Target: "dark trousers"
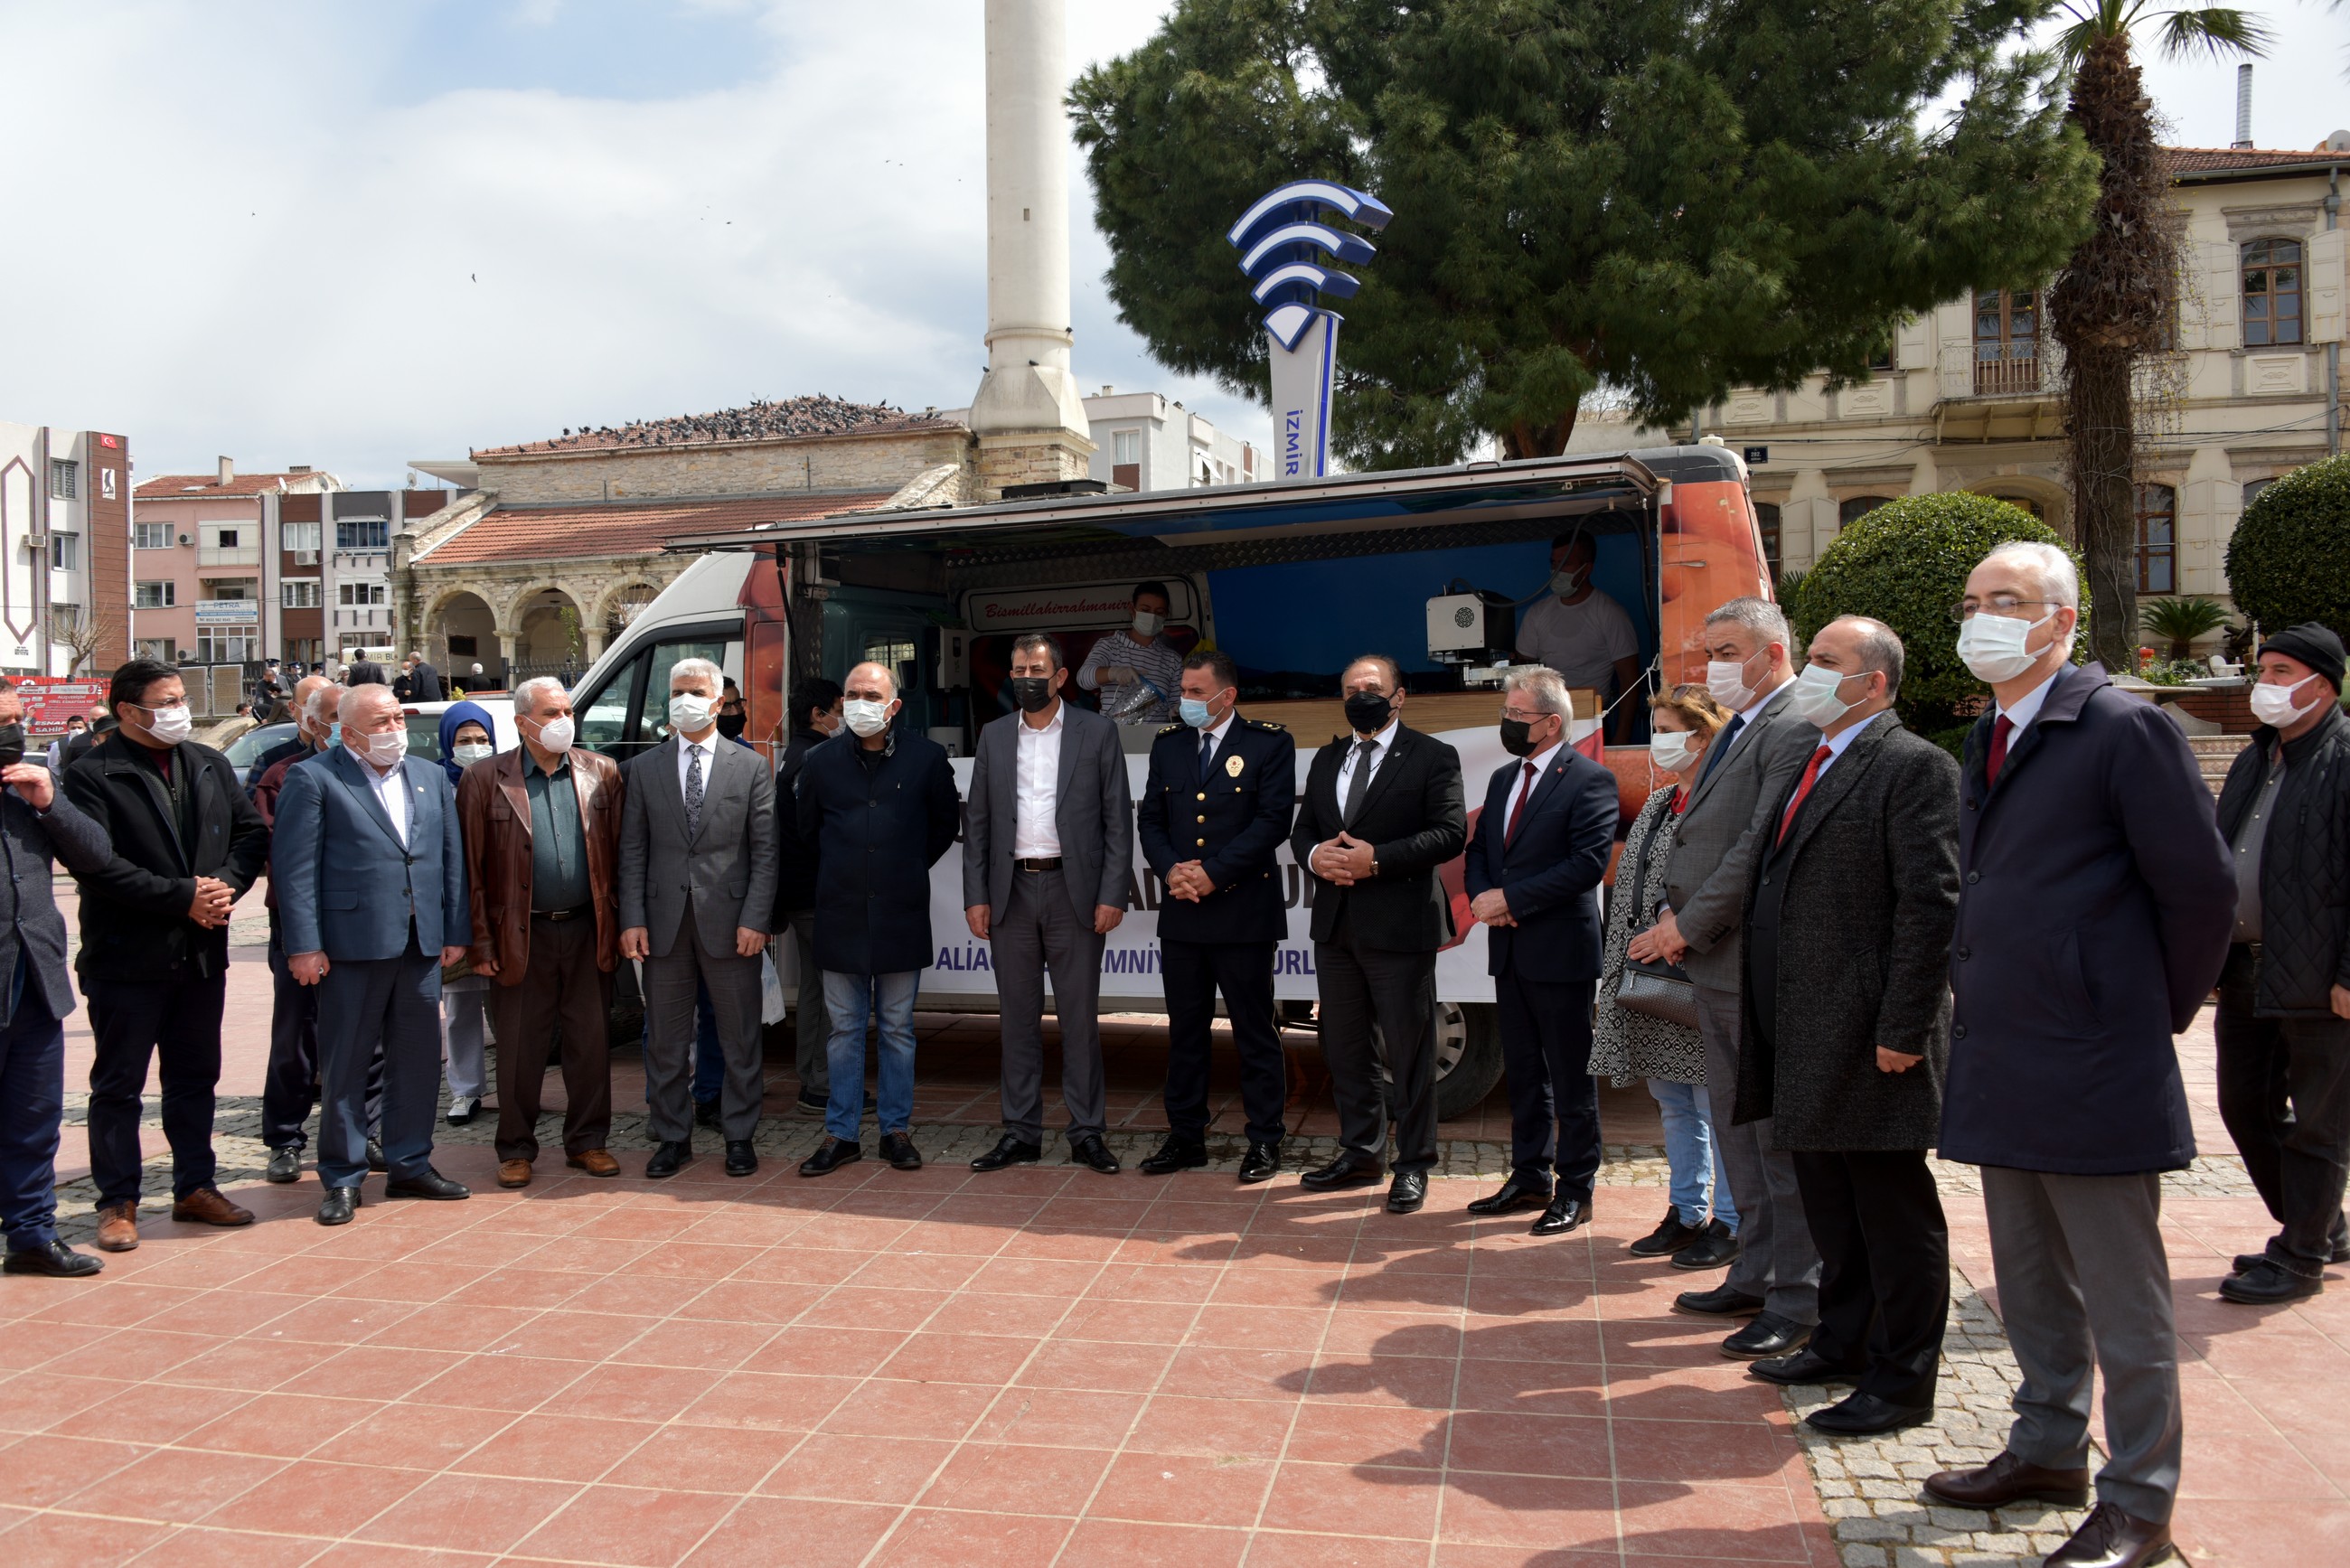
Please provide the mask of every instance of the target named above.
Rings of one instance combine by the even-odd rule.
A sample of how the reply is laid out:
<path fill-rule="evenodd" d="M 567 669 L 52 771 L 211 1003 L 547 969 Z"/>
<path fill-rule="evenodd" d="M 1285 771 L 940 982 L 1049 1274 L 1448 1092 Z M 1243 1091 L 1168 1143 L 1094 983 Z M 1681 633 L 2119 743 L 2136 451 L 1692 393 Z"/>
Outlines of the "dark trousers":
<path fill-rule="evenodd" d="M 1250 1141 L 1278 1146 L 1285 1133 L 1286 1068 L 1275 1020 L 1273 970 L 1275 941 L 1204 943 L 1161 939 L 1162 978 L 1170 1018 L 1169 1065 L 1164 1096 L 1170 1136 L 1194 1142 L 1203 1141 L 1207 1127 L 1211 1036 L 1216 993 L 1222 992 L 1240 1062 L 1242 1096 Z"/>
<path fill-rule="evenodd" d="M 723 1136 L 732 1142 L 754 1138 L 764 1097 L 761 971 L 758 957 L 744 958 L 732 951 L 732 931 L 727 954 L 713 957 L 703 949 L 690 908 L 682 918 L 670 954 L 650 956 L 644 963 L 648 1037 L 644 1064 L 651 1134 L 660 1141 L 689 1141 L 692 1126 L 691 1085 L 699 998 L 705 989 L 712 1002 L 725 1065 L 719 1096 Z"/>
<path fill-rule="evenodd" d="M 1530 1180 L 1550 1187 L 1555 1167 L 1555 1196 L 1590 1202 L 1602 1153 L 1596 1087 L 1589 1068 L 1596 981 L 1551 982 L 1523 978 L 1512 965 L 1495 979 L 1498 1021 L 1505 1081 L 1512 1111 L 1513 1169 Z"/>
<path fill-rule="evenodd" d="M 1001 1095 L 1003 1124 L 1007 1132 L 1033 1144 L 1042 1141 L 1044 1052 L 1041 1033 L 1045 976 L 1051 976 L 1063 1063 L 1062 1091 L 1070 1142 L 1106 1131 L 1106 1090 L 1098 1027 L 1098 1001 L 1104 938 L 1075 912 L 1061 870 L 1015 871 L 1002 917 L 991 927 L 991 945 L 1000 1005 Z"/>
<path fill-rule="evenodd" d="M 813 942 L 814 912 L 810 910 L 789 911 L 787 919 L 797 961 L 797 984 L 793 1017 L 795 1033 L 795 1065 L 803 1099 L 825 1100 L 829 1095 L 828 1053 L 830 1024 L 825 1003 L 823 971 L 815 960 Z"/>
<path fill-rule="evenodd" d="M 1342 913 L 1332 940 L 1315 944 L 1321 1048 L 1332 1078 L 1343 1150 L 1355 1158 L 1381 1161 L 1387 1153 L 1388 1101 L 1382 1093 L 1380 1044 L 1390 1078 L 1396 1143 L 1393 1170 L 1423 1173 L 1434 1165 L 1436 1155 L 1434 952 L 1396 951 L 1359 944 Z"/>
<path fill-rule="evenodd" d="M 2346 1158 L 2350 1158 L 2350 1021 L 2334 1018 L 2261 1018 L 2253 1015 L 2252 966 L 2239 949 L 2223 979 L 2215 1021 L 2219 1098 L 2222 1119 L 2281 1234 L 2268 1243 L 2267 1256 L 2293 1273 L 2320 1274 L 2345 1228 L 2343 1208 Z"/>
<path fill-rule="evenodd" d="M 321 1097 L 318 1174 L 324 1187 L 358 1186 L 366 1175 L 366 1085 L 370 1061 L 380 1054 L 383 1076 L 381 1140 L 388 1173 L 394 1179 L 418 1178 L 429 1171 L 441 1075 L 440 955 L 420 951 L 411 925 L 408 951 L 392 959 L 365 960 L 333 959 L 317 989 Z"/>
<path fill-rule="evenodd" d="M 605 1147 L 608 1140 L 611 1105 L 608 1030 L 613 978 L 596 968 L 596 920 L 591 917 L 557 921 L 533 916 L 527 960 L 515 984 L 503 972 L 494 979 L 490 1001 L 498 1045 L 496 1080 L 500 1106 L 495 1144 L 499 1159 L 535 1160 L 540 1149 L 536 1133 L 547 1055 L 557 1033 L 566 1094 L 564 1147 L 570 1156 Z"/>
<path fill-rule="evenodd" d="M 0 1227 L 8 1251 L 40 1251 L 55 1241 L 55 1162 L 60 1141 L 63 1083 L 63 1030 L 32 986 L 26 984 L 8 1023 L 0 1029 Z"/>
<path fill-rule="evenodd" d="M 85 980 L 94 1042 L 88 1121 L 91 1169 L 100 1208 L 138 1201 L 141 1192 L 140 1105 L 151 1060 L 161 1080 L 162 1127 L 172 1154 L 174 1200 L 214 1185 L 216 1167 L 212 1143 L 225 988 L 224 970 L 205 978 L 189 967 L 169 971 L 154 981 Z"/>
<path fill-rule="evenodd" d="M 1812 1351 L 1840 1368 L 1861 1373 L 1857 1388 L 1896 1405 L 1913 1407 L 1931 1406 L 1949 1304 L 1948 1231 L 1934 1180 L 1923 1151 L 1795 1152 L 1791 1156 L 1809 1230 L 1823 1262 Z"/>
<path fill-rule="evenodd" d="M 265 1147 L 303 1148 L 307 1144 L 307 1120 L 317 1102 L 317 987 L 301 985 L 292 975 L 287 957 L 274 930 L 266 956 L 273 981 L 271 1043 L 264 1085 L 262 1135 Z M 365 1112 L 370 1130 L 380 1126 L 382 1093 L 382 1063 L 380 1050 L 369 1063 Z"/>

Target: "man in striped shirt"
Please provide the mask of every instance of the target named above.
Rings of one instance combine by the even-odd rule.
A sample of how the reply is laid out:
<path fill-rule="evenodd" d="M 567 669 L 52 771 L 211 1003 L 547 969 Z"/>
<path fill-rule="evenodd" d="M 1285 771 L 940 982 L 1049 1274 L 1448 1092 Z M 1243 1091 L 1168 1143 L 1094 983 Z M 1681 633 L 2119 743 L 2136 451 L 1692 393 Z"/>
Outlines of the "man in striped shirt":
<path fill-rule="evenodd" d="M 1076 677 L 1081 688 L 1100 693 L 1100 712 L 1122 723 L 1161 725 L 1174 719 L 1183 656 L 1164 639 L 1163 633 L 1171 602 L 1165 584 L 1148 580 L 1137 585 L 1133 594 L 1130 629 L 1121 629 L 1096 642 Z"/>

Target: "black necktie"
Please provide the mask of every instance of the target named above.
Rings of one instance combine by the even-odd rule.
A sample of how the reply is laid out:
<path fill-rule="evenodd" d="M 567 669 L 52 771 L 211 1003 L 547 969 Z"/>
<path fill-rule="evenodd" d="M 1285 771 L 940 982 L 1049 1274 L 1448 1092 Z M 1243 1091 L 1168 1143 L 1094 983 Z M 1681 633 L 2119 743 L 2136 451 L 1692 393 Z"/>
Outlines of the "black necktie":
<path fill-rule="evenodd" d="M 1358 742 L 1356 751 L 1354 770 L 1350 778 L 1347 794 L 1341 812 L 1342 826 L 1350 826 L 1361 808 L 1372 774 L 1372 760 L 1378 752 L 1378 742 L 1374 740 L 1363 740 Z"/>
<path fill-rule="evenodd" d="M 1199 776 L 1203 782 L 1209 775 L 1215 745 L 1213 732 L 1202 730 L 1201 733 L 1201 745 L 1198 763 Z"/>
<path fill-rule="evenodd" d="M 1745 722 L 1745 716 L 1742 714 L 1733 718 L 1719 734 L 1710 747 L 1700 770 L 1698 784 L 1702 784 L 1716 763 L 1727 751 Z"/>

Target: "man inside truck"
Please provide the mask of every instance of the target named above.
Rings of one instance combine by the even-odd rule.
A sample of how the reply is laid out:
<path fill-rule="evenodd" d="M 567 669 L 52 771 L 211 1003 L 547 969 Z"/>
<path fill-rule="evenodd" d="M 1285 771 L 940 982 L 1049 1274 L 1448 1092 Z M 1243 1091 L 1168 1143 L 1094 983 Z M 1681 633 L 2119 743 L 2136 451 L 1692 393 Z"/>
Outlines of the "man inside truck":
<path fill-rule="evenodd" d="M 1078 686 L 1099 694 L 1099 711 L 1106 716 L 1127 724 L 1163 724 L 1174 719 L 1184 656 L 1163 636 L 1172 601 L 1163 582 L 1147 581 L 1138 584 L 1132 596 L 1130 625 L 1097 641 L 1076 675 Z"/>
<path fill-rule="evenodd" d="M 1518 625 L 1514 648 L 1519 662 L 1547 667 L 1558 672 L 1568 688 L 1598 691 L 1606 706 L 1639 683 L 1641 673 L 1638 636 L 1629 615 L 1617 600 L 1596 588 L 1591 581 L 1598 553 L 1593 537 L 1579 530 L 1553 539 L 1549 593 L 1525 610 Z M 1627 741 L 1634 705 L 1625 703 L 1611 715 L 1611 742 Z"/>

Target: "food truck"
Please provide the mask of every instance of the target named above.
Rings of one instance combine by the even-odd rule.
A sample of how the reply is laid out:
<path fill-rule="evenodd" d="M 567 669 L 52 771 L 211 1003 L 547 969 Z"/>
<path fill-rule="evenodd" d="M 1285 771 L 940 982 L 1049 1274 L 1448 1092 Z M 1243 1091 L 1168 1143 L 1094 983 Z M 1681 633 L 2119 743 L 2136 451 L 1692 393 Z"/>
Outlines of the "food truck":
<path fill-rule="evenodd" d="M 1709 444 L 1137 494 L 1073 491 L 984 505 L 854 514 L 671 541 L 699 558 L 618 636 L 574 691 L 581 742 L 625 762 L 665 739 L 669 671 L 681 658 L 709 658 L 737 680 L 749 701 L 745 736 L 772 758 L 788 742 L 784 692 L 793 680 L 875 660 L 896 670 L 905 706 L 897 722 L 944 743 L 967 790 L 977 728 L 1014 709 L 1006 680 L 1013 639 L 1033 629 L 1058 637 L 1074 675 L 1095 640 L 1127 625 L 1137 583 L 1164 584 L 1171 602 L 1164 634 L 1180 649 L 1219 648 L 1238 664 L 1243 713 L 1285 724 L 1296 738 L 1299 787 L 1315 749 L 1347 730 L 1337 691 L 1342 669 L 1366 652 L 1394 657 L 1407 677 L 1403 721 L 1460 751 L 1472 830 L 1491 775 L 1510 760 L 1499 743 L 1500 680 L 1513 652 L 1517 611 L 1548 594 L 1553 539 L 1582 532 L 1597 546 L 1593 583 L 1629 612 L 1651 681 L 1703 681 L 1702 617 L 1726 599 L 1772 593 L 1742 462 L 1732 451 Z M 1460 935 L 1438 961 L 1440 1114 L 1454 1116 L 1479 1103 L 1500 1077 L 1501 1062 L 1483 930 L 1471 919 L 1458 859 L 1443 872 Z M 994 1011 L 988 947 L 967 933 L 960 854 L 949 853 L 931 873 L 934 964 L 923 972 L 919 1005 L 931 1011 Z M 1163 1012 L 1155 914 L 1165 893 L 1136 846 L 1127 919 L 1107 939 L 1101 991 L 1105 1012 Z M 1651 790 L 1644 690 L 1620 695 L 1615 744 L 1602 747 L 1601 694 L 1577 691 L 1571 737 L 1617 772 L 1627 822 Z M 1308 1023 L 1316 992 L 1308 918 L 1314 884 L 1283 847 L 1279 856 L 1292 921 L 1275 962 L 1284 1023 Z M 1121 726 L 1136 799 L 1141 797 L 1154 722 Z M 1071 679 L 1065 698 L 1094 704 Z"/>

